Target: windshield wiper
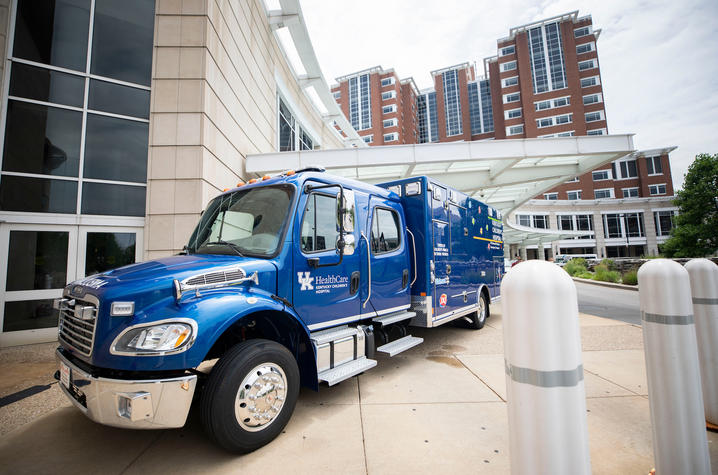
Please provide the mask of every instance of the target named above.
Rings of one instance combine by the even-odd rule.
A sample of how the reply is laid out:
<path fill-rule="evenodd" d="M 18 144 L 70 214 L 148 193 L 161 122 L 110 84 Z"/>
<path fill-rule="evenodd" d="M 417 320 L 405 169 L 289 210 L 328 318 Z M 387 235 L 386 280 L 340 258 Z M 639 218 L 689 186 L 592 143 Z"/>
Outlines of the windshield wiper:
<path fill-rule="evenodd" d="M 230 248 L 238 255 L 242 257 L 245 257 L 241 251 L 239 246 L 231 242 L 226 241 L 219 239 L 218 240 L 210 242 L 204 243 L 203 246 L 216 245 L 224 245 Z"/>

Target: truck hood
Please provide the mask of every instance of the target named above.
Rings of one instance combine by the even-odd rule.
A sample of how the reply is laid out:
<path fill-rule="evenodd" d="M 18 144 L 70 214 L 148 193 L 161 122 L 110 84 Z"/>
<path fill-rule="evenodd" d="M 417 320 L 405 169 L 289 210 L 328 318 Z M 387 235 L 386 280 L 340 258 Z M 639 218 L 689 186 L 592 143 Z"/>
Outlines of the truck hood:
<path fill-rule="evenodd" d="M 141 309 L 161 299 L 174 295 L 174 280 L 181 281 L 188 278 L 218 271 L 223 269 L 241 267 L 248 276 L 258 271 L 260 287 L 271 293 L 276 292 L 276 266 L 268 260 L 237 256 L 202 254 L 191 254 L 193 255 L 174 256 L 130 265 L 92 276 L 76 281 L 68 285 L 71 295 L 79 297 L 87 293 L 97 296 L 101 301 L 134 300 L 136 309 Z"/>

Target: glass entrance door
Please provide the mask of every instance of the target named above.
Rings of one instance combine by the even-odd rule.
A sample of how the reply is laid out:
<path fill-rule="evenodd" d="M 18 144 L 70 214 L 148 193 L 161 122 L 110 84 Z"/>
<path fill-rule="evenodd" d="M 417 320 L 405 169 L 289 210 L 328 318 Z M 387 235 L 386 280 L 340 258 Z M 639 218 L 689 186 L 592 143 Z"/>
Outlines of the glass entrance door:
<path fill-rule="evenodd" d="M 56 338 L 58 319 L 57 311 L 52 308 L 53 299 L 60 297 L 64 286 L 76 277 L 77 226 L 8 224 L 1 224 L 0 229 L 0 255 L 6 256 L 5 264 L 0 271 L 0 288 L 4 291 L 0 296 L 0 322 L 2 329 L 0 336 L 0 346 L 6 346 L 51 341 Z"/>

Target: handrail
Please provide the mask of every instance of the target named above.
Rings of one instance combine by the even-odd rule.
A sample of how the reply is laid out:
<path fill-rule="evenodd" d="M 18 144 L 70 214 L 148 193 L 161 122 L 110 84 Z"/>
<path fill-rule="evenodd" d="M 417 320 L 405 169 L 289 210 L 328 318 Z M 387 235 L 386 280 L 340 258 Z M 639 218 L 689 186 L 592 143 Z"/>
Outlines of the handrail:
<path fill-rule="evenodd" d="M 410 284 L 409 285 L 410 289 L 412 287 L 415 282 L 417 278 L 418 274 L 416 259 L 415 238 L 413 234 L 409 229 L 407 226 L 406 231 L 408 232 L 412 239 L 412 247 L 414 259 L 414 278 Z"/>
<path fill-rule="evenodd" d="M 362 303 L 362 308 L 366 308 L 365 307 L 371 297 L 371 264 L 370 245 L 369 241 L 363 232 L 361 232 L 361 238 L 365 240 L 367 244 L 367 253 L 368 275 L 368 295 L 366 300 Z"/>

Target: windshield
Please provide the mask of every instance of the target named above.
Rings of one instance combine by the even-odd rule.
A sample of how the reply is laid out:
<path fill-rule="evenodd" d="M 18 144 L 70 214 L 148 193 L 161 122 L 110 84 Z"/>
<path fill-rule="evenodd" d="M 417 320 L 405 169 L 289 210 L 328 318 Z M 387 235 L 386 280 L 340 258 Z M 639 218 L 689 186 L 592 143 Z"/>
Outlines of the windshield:
<path fill-rule="evenodd" d="M 190 239 L 187 249 L 189 253 L 248 255 L 262 257 L 270 256 L 276 253 L 288 215 L 294 188 L 288 185 L 279 185 L 247 189 L 220 196 L 214 199 L 208 206 Z"/>

